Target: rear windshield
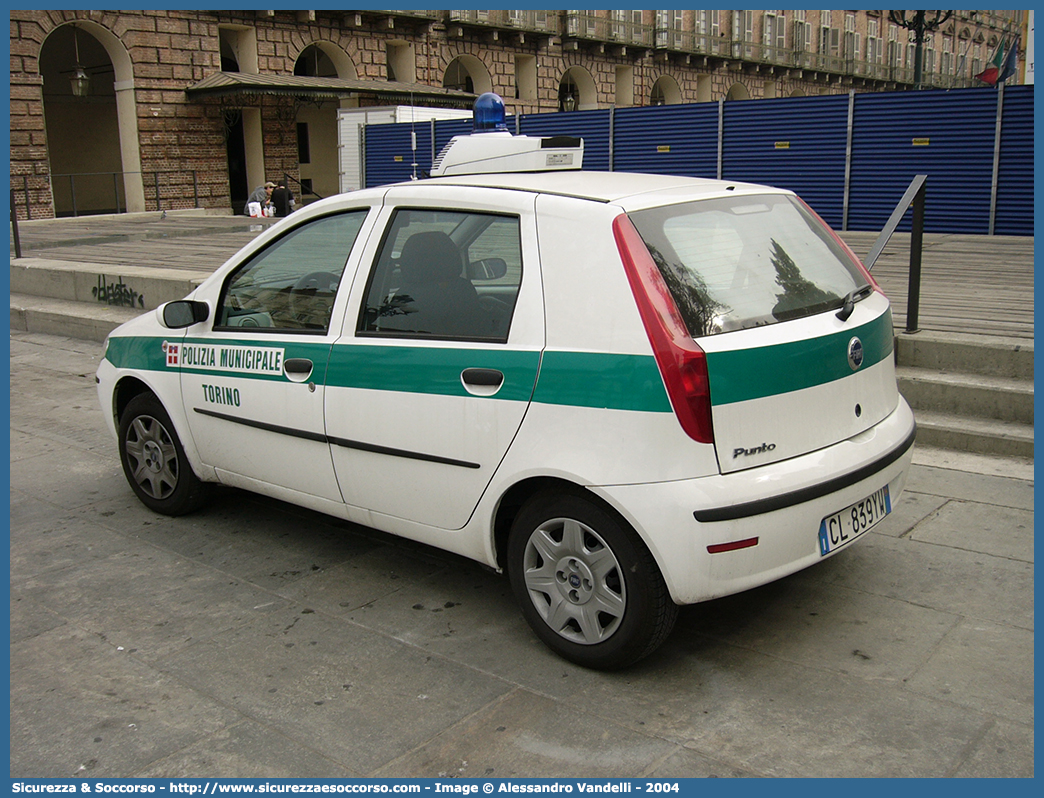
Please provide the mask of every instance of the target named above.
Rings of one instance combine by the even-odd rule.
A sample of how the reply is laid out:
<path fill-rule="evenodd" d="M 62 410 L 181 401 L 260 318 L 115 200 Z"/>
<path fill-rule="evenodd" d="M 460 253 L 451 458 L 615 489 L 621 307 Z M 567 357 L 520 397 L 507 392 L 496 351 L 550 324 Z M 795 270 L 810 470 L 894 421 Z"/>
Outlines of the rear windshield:
<path fill-rule="evenodd" d="M 795 199 L 785 195 L 757 195 L 700 201 L 633 212 L 629 216 L 649 249 L 693 338 L 790 320 L 841 307 L 848 295 L 868 285 L 861 271 L 822 224 Z"/>

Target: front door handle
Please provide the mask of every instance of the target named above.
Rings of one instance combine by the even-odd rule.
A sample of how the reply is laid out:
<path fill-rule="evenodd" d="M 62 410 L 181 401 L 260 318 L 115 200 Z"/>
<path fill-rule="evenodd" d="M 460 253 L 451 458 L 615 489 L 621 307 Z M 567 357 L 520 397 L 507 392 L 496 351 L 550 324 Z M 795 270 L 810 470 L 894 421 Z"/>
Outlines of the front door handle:
<path fill-rule="evenodd" d="M 313 369 L 313 362 L 305 358 L 292 358 L 284 361 L 284 371 L 288 379 L 295 382 L 305 382 L 310 376 Z"/>

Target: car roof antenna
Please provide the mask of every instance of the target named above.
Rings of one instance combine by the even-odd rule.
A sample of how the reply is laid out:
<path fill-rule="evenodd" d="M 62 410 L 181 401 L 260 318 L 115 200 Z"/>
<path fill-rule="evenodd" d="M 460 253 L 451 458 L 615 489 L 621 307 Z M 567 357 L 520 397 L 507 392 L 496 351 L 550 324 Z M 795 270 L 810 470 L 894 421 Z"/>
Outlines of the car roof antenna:
<path fill-rule="evenodd" d="M 415 129 L 415 112 L 414 97 L 412 89 L 410 93 L 411 117 L 411 134 L 412 160 L 412 175 L 411 179 L 415 181 L 418 180 L 417 171 L 417 141 Z"/>

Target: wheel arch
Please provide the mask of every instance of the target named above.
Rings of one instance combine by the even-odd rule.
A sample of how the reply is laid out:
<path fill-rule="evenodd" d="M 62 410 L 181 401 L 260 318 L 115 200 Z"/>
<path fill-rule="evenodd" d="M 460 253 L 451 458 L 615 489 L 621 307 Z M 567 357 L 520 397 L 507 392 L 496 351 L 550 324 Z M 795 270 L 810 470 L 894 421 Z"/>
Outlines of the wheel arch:
<path fill-rule="evenodd" d="M 113 389 L 112 402 L 112 410 L 115 427 L 118 431 L 123 412 L 131 401 L 141 394 L 150 393 L 157 399 L 167 412 L 180 440 L 192 471 L 203 481 L 217 481 L 212 469 L 205 465 L 201 460 L 195 446 L 195 442 L 181 408 L 171 406 L 163 400 L 161 392 L 137 375 L 129 374 L 117 380 Z"/>
<path fill-rule="evenodd" d="M 112 398 L 112 411 L 117 427 L 124 411 L 131 400 L 143 393 L 152 393 L 158 397 L 157 392 L 145 382 L 134 376 L 127 376 L 120 379 L 116 384 Z"/>
<path fill-rule="evenodd" d="M 578 665 L 601 670 L 615 670 L 633 664 L 654 651 L 672 631 L 678 611 L 661 568 L 643 536 L 619 510 L 589 488 L 562 478 L 535 477 L 516 484 L 506 493 L 497 513 L 497 557 L 507 570 L 512 592 L 534 634 L 554 652 Z M 604 569 L 599 577 L 589 556 L 600 548 L 605 550 L 595 555 Z M 538 528 L 544 542 L 536 544 L 536 560 L 530 560 Z M 510 519 L 521 526 L 510 536 Z M 571 535 L 564 532 L 571 525 L 574 530 Z M 601 595 L 590 606 L 589 598 Z M 539 572 L 531 583 L 529 574 Z M 608 565 L 603 554 L 611 555 Z"/>
<path fill-rule="evenodd" d="M 493 521 L 493 542 L 497 568 L 501 570 L 506 570 L 506 558 L 509 534 L 515 518 L 528 500 L 538 493 L 548 490 L 554 490 L 583 497 L 614 515 L 620 522 L 633 529 L 635 525 L 609 502 L 592 491 L 577 483 L 561 477 L 542 476 L 527 478 L 511 486 L 500 499 Z M 650 548 L 640 531 L 634 530 L 646 548 Z"/>

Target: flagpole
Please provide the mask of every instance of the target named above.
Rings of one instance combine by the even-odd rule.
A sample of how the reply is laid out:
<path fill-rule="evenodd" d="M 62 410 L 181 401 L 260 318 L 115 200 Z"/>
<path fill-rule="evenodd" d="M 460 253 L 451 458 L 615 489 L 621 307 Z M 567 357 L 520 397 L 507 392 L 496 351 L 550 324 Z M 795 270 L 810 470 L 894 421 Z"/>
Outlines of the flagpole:
<path fill-rule="evenodd" d="M 988 235 L 994 235 L 998 190 L 1003 110 L 1004 92 L 1004 82 L 999 83 L 995 127 L 995 134 L 990 206 L 988 225 Z"/>

